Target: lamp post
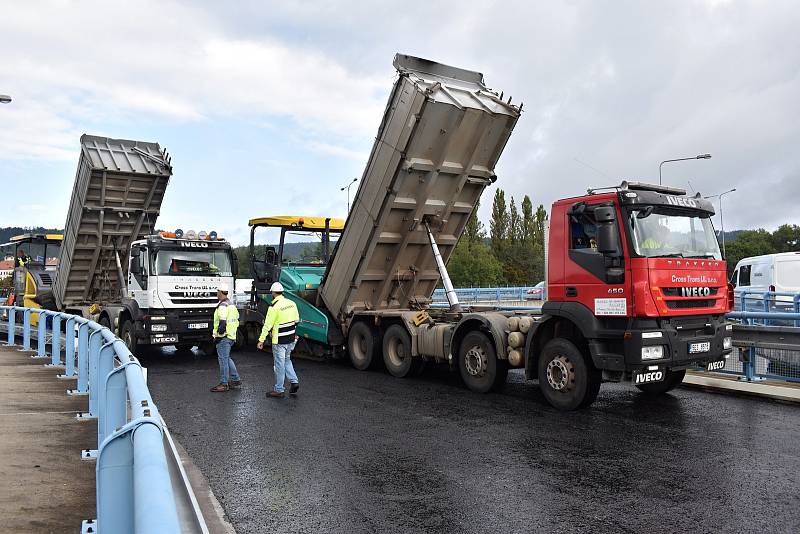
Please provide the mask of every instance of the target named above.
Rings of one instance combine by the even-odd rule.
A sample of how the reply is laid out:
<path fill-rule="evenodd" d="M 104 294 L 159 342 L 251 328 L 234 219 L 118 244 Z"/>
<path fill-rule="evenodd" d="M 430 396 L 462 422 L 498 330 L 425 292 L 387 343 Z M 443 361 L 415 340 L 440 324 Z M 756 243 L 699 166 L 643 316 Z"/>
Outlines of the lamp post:
<path fill-rule="evenodd" d="M 345 186 L 341 187 L 339 191 L 343 191 L 347 190 L 347 214 L 349 215 L 350 208 L 349 201 L 349 190 L 352 185 L 357 181 L 357 178 L 355 178 Z"/>
<path fill-rule="evenodd" d="M 722 197 L 725 195 L 736 191 L 736 187 L 729 190 L 719 194 L 706 197 L 706 199 L 718 197 L 720 202 L 720 218 L 722 238 L 723 258 L 726 258 L 725 239 L 724 223 L 723 212 L 723 208 Z"/>
<path fill-rule="evenodd" d="M 0 94 L 0 103 L 7 104 L 11 102 L 12 100 L 11 96 L 2 94 Z"/>
<path fill-rule="evenodd" d="M 694 157 L 690 157 L 671 159 L 665 160 L 660 163 L 659 168 L 659 185 L 663 184 L 662 183 L 662 167 L 664 163 L 672 162 L 693 160 L 700 159 L 711 159 L 711 154 L 705 153 L 706 154 L 701 154 Z"/>

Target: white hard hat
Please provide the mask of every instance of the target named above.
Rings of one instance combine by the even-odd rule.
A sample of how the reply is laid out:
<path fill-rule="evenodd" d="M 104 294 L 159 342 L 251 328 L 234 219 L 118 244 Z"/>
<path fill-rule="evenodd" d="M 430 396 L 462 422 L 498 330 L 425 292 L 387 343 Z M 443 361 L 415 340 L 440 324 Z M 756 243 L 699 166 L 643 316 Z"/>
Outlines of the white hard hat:
<path fill-rule="evenodd" d="M 224 293 L 228 293 L 230 290 L 230 288 L 228 284 L 224 282 L 222 282 L 218 284 L 218 286 L 217 290 Z"/>
<path fill-rule="evenodd" d="M 280 282 L 275 282 L 271 285 L 270 292 L 279 293 L 280 293 L 284 292 L 284 288 Z"/>

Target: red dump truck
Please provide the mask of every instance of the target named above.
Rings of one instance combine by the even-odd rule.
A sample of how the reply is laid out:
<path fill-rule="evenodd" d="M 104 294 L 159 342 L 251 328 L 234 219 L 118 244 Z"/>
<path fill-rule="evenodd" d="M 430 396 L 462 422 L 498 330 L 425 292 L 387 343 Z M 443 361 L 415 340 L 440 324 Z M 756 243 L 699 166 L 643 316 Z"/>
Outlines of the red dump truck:
<path fill-rule="evenodd" d="M 589 405 L 596 397 L 602 381 L 630 381 L 648 393 L 662 393 L 679 384 L 687 368 L 703 366 L 711 370 L 722 366 L 731 349 L 730 330 L 723 317 L 731 306 L 731 293 L 710 217 L 714 212 L 710 202 L 676 189 L 631 183 L 559 201 L 553 205 L 547 250 L 548 296 L 540 315 L 459 304 L 445 266 L 483 190 L 497 179 L 494 169 L 522 109 L 485 86 L 482 74 L 400 54 L 394 62 L 399 74 L 345 227 L 319 284 L 308 283 L 294 298 L 301 298 L 320 312 L 300 319 L 322 325 L 329 331 L 320 341 L 332 355 L 346 351 L 356 369 L 366 369 L 381 362 L 394 377 L 411 376 L 425 362 L 445 362 L 458 369 L 467 387 L 480 393 L 498 389 L 504 385 L 509 368 L 524 368 L 528 379 L 537 379 L 550 404 L 565 411 Z M 262 265 L 266 260 L 251 254 L 256 292 L 266 298 L 267 287 L 292 265 Z M 450 304 L 444 309 L 431 306 L 431 294 L 441 280 Z"/>

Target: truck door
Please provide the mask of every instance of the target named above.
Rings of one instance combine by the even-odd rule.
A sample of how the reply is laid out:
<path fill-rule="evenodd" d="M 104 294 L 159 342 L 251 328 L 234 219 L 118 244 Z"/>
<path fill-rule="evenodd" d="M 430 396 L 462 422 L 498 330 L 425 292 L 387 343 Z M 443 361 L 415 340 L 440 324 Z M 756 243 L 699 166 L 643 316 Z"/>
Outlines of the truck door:
<path fill-rule="evenodd" d="M 624 246 L 620 229 L 620 215 L 615 205 L 610 202 L 587 203 L 579 202 L 567 211 L 568 247 L 565 263 L 564 279 L 565 287 L 564 300 L 582 303 L 597 316 L 626 316 L 633 304 L 630 289 L 630 276 L 625 274 Z"/>

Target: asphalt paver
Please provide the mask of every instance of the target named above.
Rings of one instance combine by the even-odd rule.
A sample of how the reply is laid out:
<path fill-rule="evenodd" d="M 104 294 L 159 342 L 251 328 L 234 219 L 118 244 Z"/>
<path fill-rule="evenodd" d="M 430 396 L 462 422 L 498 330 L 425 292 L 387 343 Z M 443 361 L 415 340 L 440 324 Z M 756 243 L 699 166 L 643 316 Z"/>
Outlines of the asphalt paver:
<path fill-rule="evenodd" d="M 534 382 L 526 382 L 519 371 L 512 372 L 503 392 L 482 395 L 469 392 L 446 367 L 428 368 L 421 376 L 400 380 L 380 371 L 359 372 L 342 363 L 293 359 L 302 384 L 297 397 L 265 398 L 273 383 L 271 355 L 253 350 L 233 354 L 244 383 L 241 389 L 222 394 L 209 392 L 219 375 L 215 356 L 159 354 L 144 358 L 150 389 L 171 430 L 209 480 L 232 523 L 239 533 L 276 532 L 420 533 L 555 532 L 799 532 L 800 523 L 800 409 L 794 404 L 680 388 L 654 400 L 627 384 L 605 384 L 596 403 L 583 411 L 562 413 L 548 406 Z"/>

